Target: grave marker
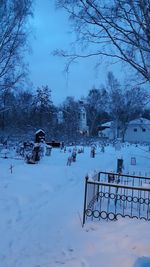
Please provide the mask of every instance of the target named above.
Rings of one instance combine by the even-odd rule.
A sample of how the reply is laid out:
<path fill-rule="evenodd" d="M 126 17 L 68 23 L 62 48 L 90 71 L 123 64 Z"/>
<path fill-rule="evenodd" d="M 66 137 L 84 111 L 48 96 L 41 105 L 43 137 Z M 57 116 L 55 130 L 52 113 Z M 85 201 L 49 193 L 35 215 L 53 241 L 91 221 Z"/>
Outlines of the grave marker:
<path fill-rule="evenodd" d="M 131 165 L 136 165 L 136 158 L 135 157 L 131 157 Z"/>

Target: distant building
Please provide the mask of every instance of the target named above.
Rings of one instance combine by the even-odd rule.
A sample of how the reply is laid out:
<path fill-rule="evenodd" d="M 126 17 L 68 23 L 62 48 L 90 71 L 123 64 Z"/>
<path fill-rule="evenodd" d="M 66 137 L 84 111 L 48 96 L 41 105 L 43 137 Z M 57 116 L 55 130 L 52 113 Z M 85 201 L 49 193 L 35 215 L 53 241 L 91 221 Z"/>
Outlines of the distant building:
<path fill-rule="evenodd" d="M 143 118 L 139 118 L 134 120 L 133 120 L 128 123 L 127 129 L 124 136 L 124 141 L 131 142 L 145 142 L 150 143 L 150 120 Z M 113 140 L 113 139 L 117 138 L 117 130 L 113 121 L 111 121 L 101 125 L 99 128 L 98 136 L 101 137 L 105 138 L 109 140 Z M 120 128 L 119 137 L 122 138 L 121 134 L 121 130 Z"/>
<path fill-rule="evenodd" d="M 57 120 L 58 124 L 62 124 L 64 122 L 64 118 L 63 111 L 59 110 L 61 111 L 58 111 L 57 116 Z"/>
<path fill-rule="evenodd" d="M 89 128 L 87 124 L 87 121 L 86 110 L 82 101 L 80 101 L 79 104 L 80 104 L 79 113 L 79 131 L 81 134 L 85 134 L 88 135 L 89 133 Z"/>
<path fill-rule="evenodd" d="M 103 124 L 100 126 L 99 127 L 98 136 L 104 138 L 111 140 L 113 140 L 115 137 L 114 129 L 113 125 L 113 121 L 108 121 L 110 122 L 107 122 Z"/>
<path fill-rule="evenodd" d="M 138 118 L 140 119 L 136 119 L 129 122 L 125 135 L 125 141 L 134 142 L 150 142 L 150 120 L 143 118 Z"/>

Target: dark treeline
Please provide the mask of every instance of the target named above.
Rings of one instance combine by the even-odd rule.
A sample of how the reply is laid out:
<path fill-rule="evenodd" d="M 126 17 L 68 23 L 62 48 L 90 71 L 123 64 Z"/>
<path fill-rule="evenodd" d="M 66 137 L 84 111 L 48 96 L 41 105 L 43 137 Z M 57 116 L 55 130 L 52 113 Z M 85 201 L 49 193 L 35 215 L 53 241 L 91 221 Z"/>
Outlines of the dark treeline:
<path fill-rule="evenodd" d="M 5 134 L 9 135 L 14 134 L 25 134 L 34 133 L 37 129 L 41 128 L 48 134 L 49 138 L 53 138 L 70 139 L 74 140 L 80 137 L 79 128 L 79 123 L 80 101 L 68 96 L 61 105 L 57 106 L 53 104 L 52 100 L 51 91 L 48 86 L 37 87 L 36 92 L 24 90 L 15 92 L 15 91 L 8 89 L 1 91 L 0 96 L 1 109 L 0 112 L 0 126 L 1 134 Z M 89 127 L 89 136 L 97 136 L 98 130 L 100 125 L 108 121 L 113 120 L 119 129 L 121 128 L 124 134 L 130 120 L 143 116 L 149 119 L 149 110 L 146 105 L 149 101 L 149 97 L 145 90 L 139 87 L 130 88 L 124 88 L 122 89 L 118 81 L 111 72 L 108 73 L 107 86 L 98 88 L 93 87 L 84 98 L 82 101 L 86 110 L 87 116 L 87 123 Z"/>

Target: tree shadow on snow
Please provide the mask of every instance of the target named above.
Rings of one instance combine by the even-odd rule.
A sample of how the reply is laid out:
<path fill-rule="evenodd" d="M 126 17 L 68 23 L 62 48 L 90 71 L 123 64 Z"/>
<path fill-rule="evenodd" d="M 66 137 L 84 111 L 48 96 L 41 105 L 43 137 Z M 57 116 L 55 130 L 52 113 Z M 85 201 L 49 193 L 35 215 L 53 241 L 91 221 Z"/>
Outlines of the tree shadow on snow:
<path fill-rule="evenodd" d="M 150 267 L 150 257 L 141 257 L 139 258 L 138 258 L 133 267 Z"/>

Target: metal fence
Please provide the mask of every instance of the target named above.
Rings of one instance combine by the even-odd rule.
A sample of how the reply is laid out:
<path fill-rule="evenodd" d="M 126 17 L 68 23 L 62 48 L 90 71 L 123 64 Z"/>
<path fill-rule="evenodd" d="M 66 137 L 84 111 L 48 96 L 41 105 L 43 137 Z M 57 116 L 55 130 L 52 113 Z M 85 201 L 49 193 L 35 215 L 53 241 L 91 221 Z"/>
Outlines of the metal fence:
<path fill-rule="evenodd" d="M 108 220 L 116 220 L 122 217 L 134 218 L 146 220 L 150 221 L 150 178 L 141 176 L 135 176 L 116 173 L 100 172 L 95 174 L 93 178 L 86 177 L 85 182 L 84 210 L 83 213 L 83 226 L 86 220 L 99 220 L 103 219 Z"/>

